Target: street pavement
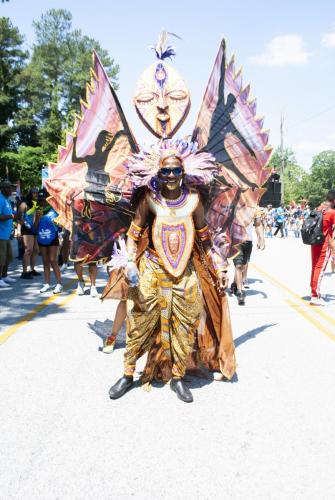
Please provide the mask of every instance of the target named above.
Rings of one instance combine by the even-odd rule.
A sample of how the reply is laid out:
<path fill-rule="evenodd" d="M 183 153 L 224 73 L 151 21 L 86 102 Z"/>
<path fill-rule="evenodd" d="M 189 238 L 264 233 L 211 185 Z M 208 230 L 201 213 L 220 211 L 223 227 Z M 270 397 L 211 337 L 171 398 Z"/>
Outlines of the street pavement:
<path fill-rule="evenodd" d="M 120 336 L 114 354 L 101 353 L 102 339 L 110 327 L 116 304 L 110 301 L 75 296 L 74 270 L 66 272 L 64 280 L 67 290 L 60 296 L 40 296 L 41 278 L 26 283 L 19 280 L 10 290 L 0 289 L 0 499 L 121 500 L 129 499 L 190 500 L 234 499 L 253 500 L 332 500 L 335 496 L 334 453 L 335 437 L 335 278 L 328 272 L 324 279 L 323 288 L 328 306 L 322 309 L 308 304 L 310 263 L 309 248 L 294 238 L 266 240 L 267 248 L 263 251 L 254 250 L 250 267 L 246 306 L 237 306 L 235 297 L 229 298 L 238 362 L 237 376 L 229 383 L 197 378 L 189 381 L 195 402 L 188 405 L 178 400 L 168 385 L 155 385 L 149 393 L 137 386 L 120 400 L 111 401 L 108 396 L 108 388 L 122 373 L 124 333 Z M 106 279 L 105 269 L 100 267 L 98 284 L 101 291 Z M 137 370 L 144 366 L 142 359 Z"/>

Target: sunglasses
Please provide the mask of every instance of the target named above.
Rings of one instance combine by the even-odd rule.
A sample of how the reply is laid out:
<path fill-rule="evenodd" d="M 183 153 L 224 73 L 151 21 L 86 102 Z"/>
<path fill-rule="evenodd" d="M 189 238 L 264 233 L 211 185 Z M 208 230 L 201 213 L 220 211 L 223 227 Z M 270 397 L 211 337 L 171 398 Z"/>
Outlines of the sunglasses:
<path fill-rule="evenodd" d="M 174 176 L 178 176 L 182 175 L 183 170 L 182 167 L 176 167 L 171 169 L 169 168 L 164 167 L 160 169 L 160 172 L 163 176 L 167 176 L 171 174 L 171 172 Z"/>

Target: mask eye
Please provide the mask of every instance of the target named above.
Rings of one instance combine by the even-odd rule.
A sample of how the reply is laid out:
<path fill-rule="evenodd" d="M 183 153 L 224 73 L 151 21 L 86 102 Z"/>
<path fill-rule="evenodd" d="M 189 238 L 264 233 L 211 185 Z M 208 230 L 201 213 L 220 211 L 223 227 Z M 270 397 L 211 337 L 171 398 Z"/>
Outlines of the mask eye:
<path fill-rule="evenodd" d="M 175 101 L 183 100 L 187 98 L 187 93 L 181 90 L 174 90 L 169 93 L 168 96 L 171 100 L 177 100 Z"/>
<path fill-rule="evenodd" d="M 137 102 L 141 104 L 148 104 L 153 102 L 158 97 L 156 94 L 152 93 L 142 93 L 144 94 L 140 94 L 136 99 L 136 103 Z"/>

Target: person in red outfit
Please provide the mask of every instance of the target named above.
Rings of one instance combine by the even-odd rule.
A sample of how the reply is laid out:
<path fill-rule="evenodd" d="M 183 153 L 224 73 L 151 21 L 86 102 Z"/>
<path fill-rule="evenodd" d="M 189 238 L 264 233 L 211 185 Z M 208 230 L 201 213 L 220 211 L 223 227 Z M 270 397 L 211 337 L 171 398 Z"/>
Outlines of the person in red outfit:
<path fill-rule="evenodd" d="M 335 224 L 335 189 L 329 191 L 325 202 L 320 206 L 318 210 L 321 210 L 323 214 L 323 233 L 325 237 L 323 244 L 311 246 L 312 265 L 311 280 L 311 296 L 310 305 L 325 305 L 325 303 L 321 297 L 320 291 L 321 281 L 332 251 L 332 237 Z"/>

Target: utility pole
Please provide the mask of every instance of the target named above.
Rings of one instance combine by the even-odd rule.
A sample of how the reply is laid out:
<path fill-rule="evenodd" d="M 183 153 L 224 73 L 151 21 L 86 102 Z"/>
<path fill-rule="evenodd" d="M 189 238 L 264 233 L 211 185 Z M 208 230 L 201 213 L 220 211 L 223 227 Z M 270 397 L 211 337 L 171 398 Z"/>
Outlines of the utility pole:
<path fill-rule="evenodd" d="M 284 192 L 285 194 L 284 185 L 284 172 L 285 168 L 284 147 L 283 129 L 284 125 L 284 118 L 282 114 L 280 121 L 280 137 L 281 135 L 280 150 L 281 154 L 279 155 L 281 156 L 280 163 L 280 170 L 281 190 L 281 203 L 284 203 Z"/>

